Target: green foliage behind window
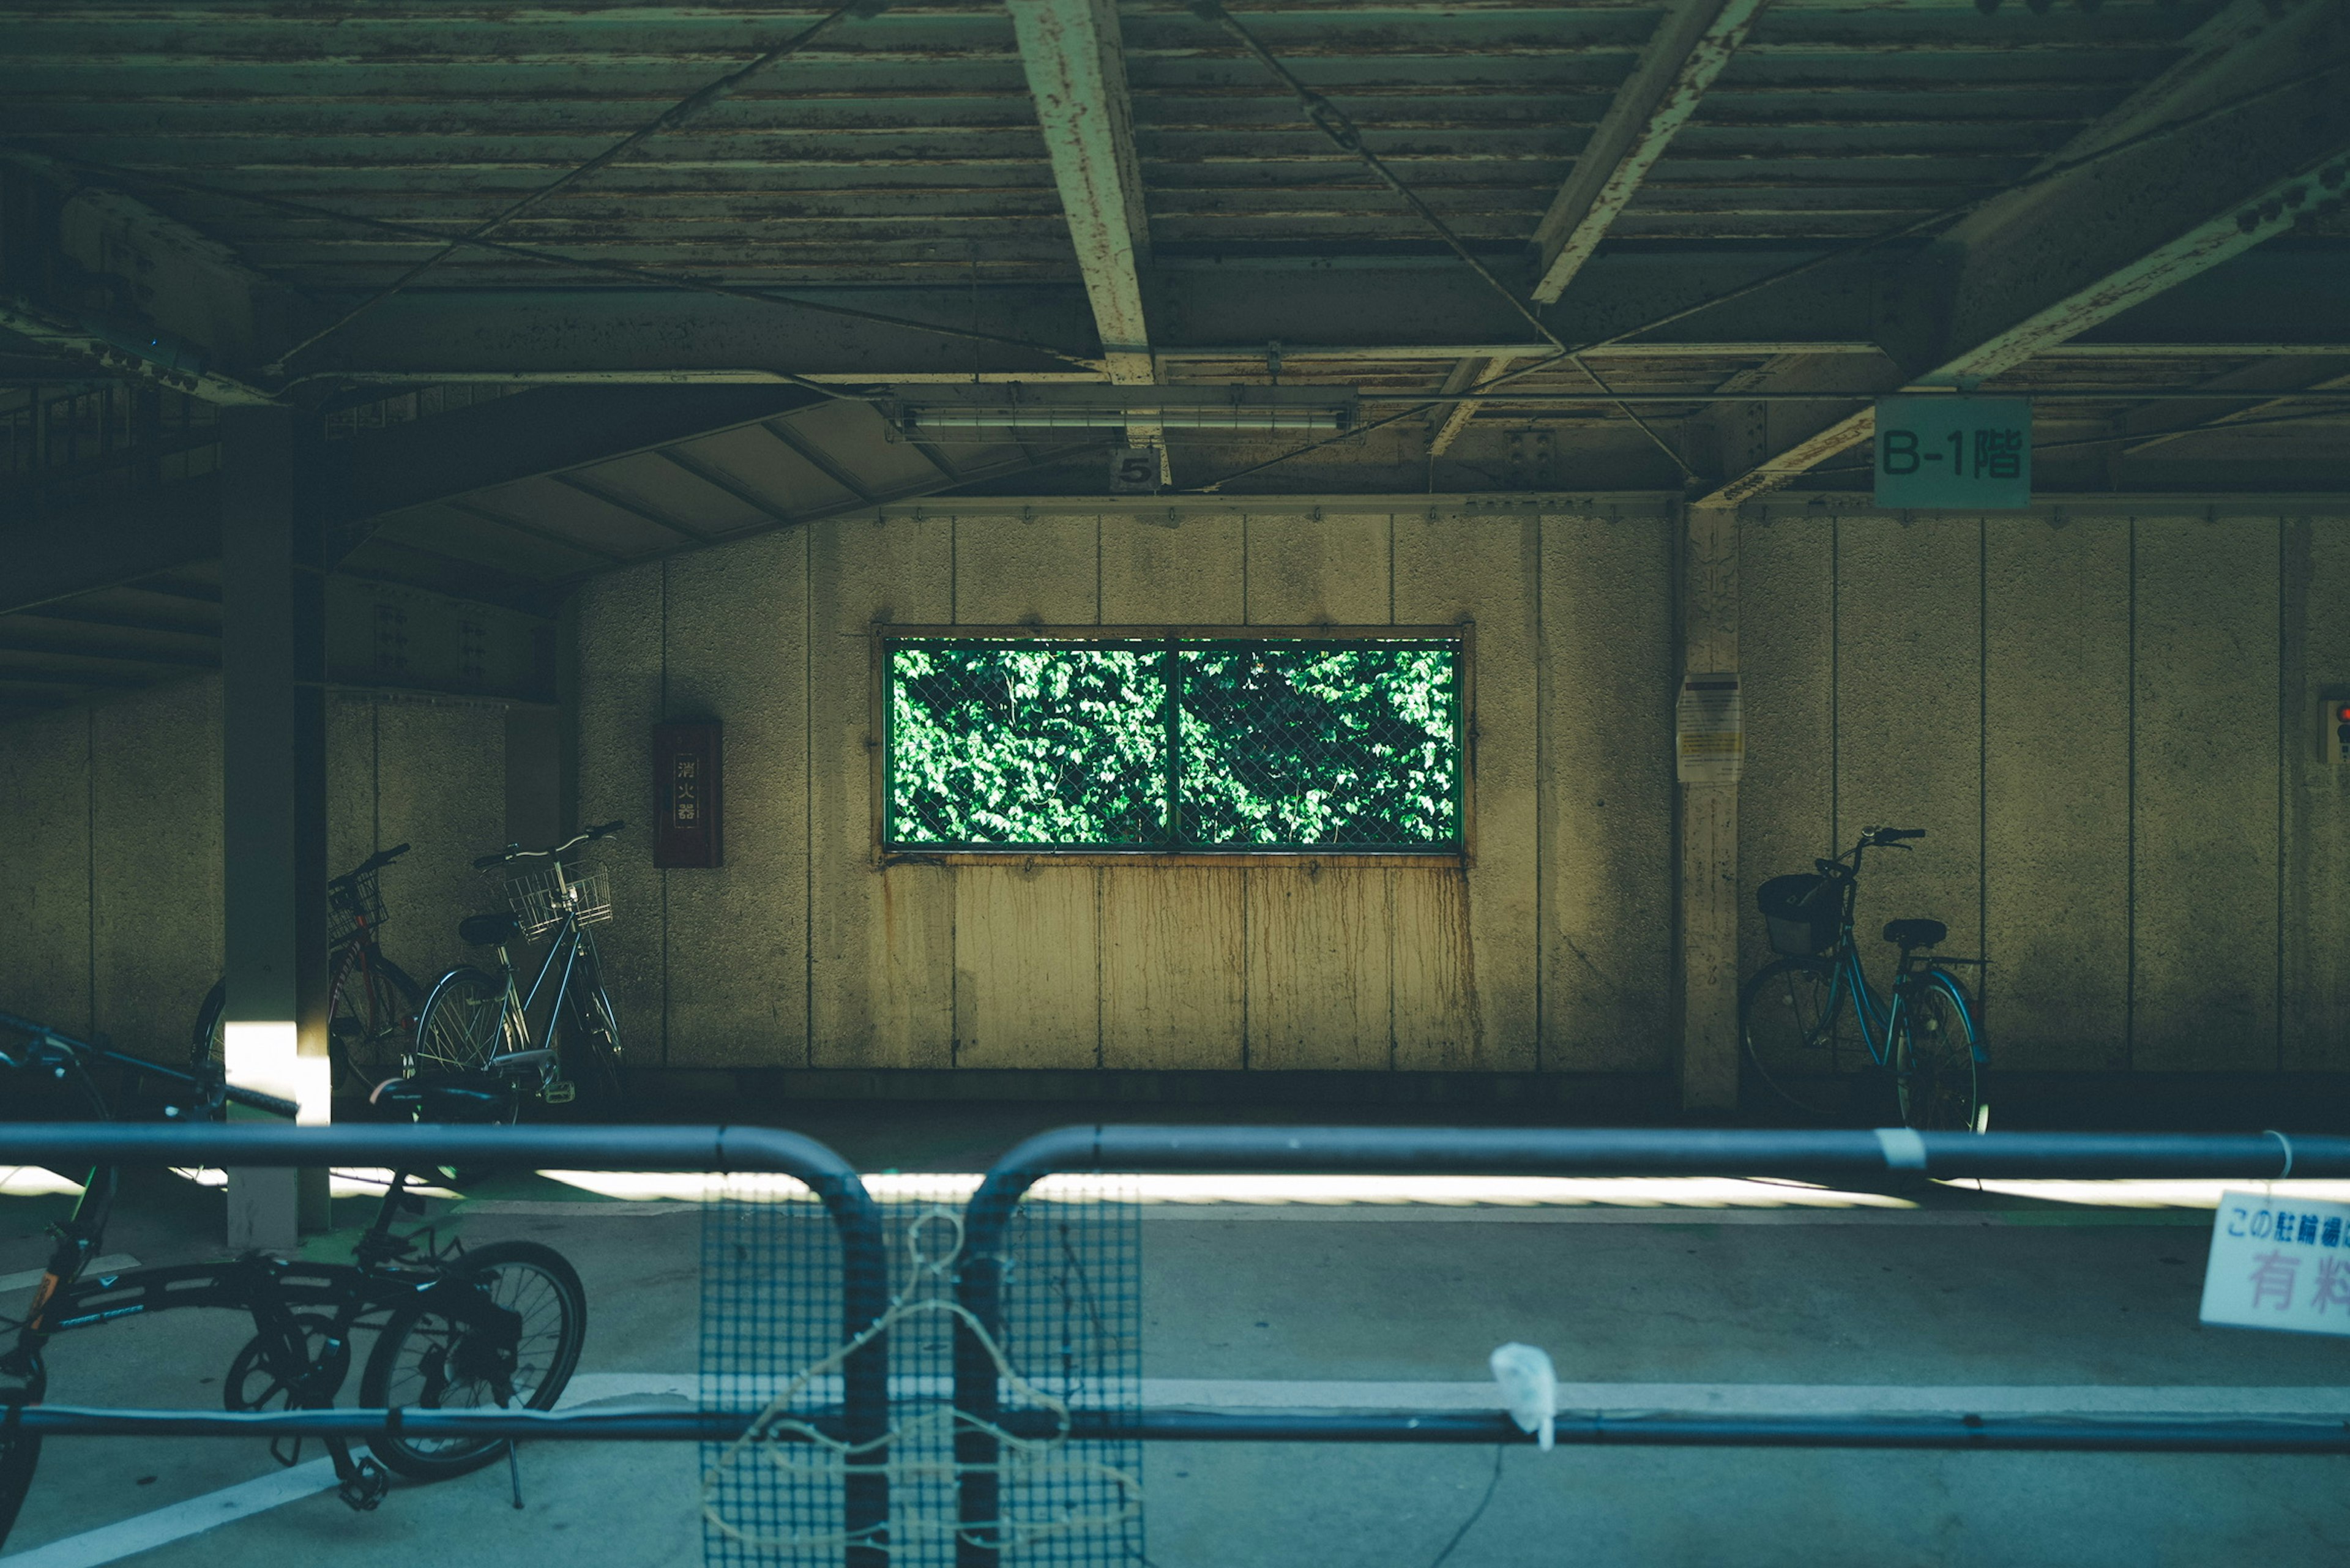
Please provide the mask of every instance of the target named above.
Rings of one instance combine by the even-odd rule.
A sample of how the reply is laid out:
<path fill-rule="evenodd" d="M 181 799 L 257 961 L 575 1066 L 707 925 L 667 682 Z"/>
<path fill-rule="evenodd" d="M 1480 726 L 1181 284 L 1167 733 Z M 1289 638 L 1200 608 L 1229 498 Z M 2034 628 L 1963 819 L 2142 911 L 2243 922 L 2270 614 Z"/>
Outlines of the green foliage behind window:
<path fill-rule="evenodd" d="M 887 841 L 892 847 L 1445 850 L 1459 847 L 1461 803 L 1457 644 L 1374 640 L 1071 643 L 1033 640 L 910 639 L 889 645 Z"/>

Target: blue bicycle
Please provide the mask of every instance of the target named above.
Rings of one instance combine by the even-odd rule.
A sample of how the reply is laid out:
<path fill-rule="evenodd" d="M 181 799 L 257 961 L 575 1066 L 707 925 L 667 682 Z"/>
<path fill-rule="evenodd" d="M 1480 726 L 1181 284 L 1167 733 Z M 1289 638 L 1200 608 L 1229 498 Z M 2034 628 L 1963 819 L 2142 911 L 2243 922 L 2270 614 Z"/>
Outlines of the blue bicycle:
<path fill-rule="evenodd" d="M 1740 1017 L 1746 1075 L 1793 1107 L 1823 1117 L 1872 1114 L 1887 1085 L 1899 1123 L 1920 1130 L 1983 1131 L 1989 1123 L 1983 1084 L 1988 1058 L 1967 991 L 1944 963 L 1922 954 L 1948 938 L 1947 925 L 1931 919 L 1896 919 L 1883 928 L 1883 938 L 1900 950 L 1888 994 L 1879 992 L 1866 977 L 1854 932 L 1854 909 L 1862 858 L 1869 848 L 1902 848 L 1926 830 L 1869 827 L 1845 856 L 1815 861 L 1815 872 L 1772 878 L 1757 891 L 1773 950 L 1784 955 L 1752 976 L 1742 990 Z"/>

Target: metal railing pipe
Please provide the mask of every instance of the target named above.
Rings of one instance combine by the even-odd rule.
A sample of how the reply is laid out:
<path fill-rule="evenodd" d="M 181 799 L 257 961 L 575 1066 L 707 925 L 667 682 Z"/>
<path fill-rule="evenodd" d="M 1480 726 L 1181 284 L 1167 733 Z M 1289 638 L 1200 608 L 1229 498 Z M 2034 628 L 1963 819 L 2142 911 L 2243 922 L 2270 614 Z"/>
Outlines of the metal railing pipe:
<path fill-rule="evenodd" d="M 69 1168 L 117 1165 L 322 1167 L 361 1164 L 410 1170 L 444 1165 L 783 1174 L 806 1183 L 824 1205 L 840 1238 L 843 1260 L 843 1339 L 851 1339 L 888 1311 L 888 1265 L 880 1211 L 855 1168 L 828 1147 L 796 1133 L 758 1127 L 485 1127 L 345 1124 L 310 1127 L 264 1124 L 0 1123 L 0 1161 Z M 843 1431 L 849 1442 L 871 1446 L 845 1483 L 842 1520 L 852 1539 L 848 1568 L 887 1568 L 889 1504 L 884 1439 L 889 1423 L 887 1335 L 877 1335 L 843 1364 Z M 35 1419 L 29 1407 L 17 1419 Z"/>
<path fill-rule="evenodd" d="M 966 1210 L 963 1263 L 957 1276 L 957 1299 L 993 1334 L 1002 1329 L 1002 1242 L 1013 1211 L 1033 1184 L 1051 1174 L 1079 1171 L 1606 1176 L 1680 1175 L 1915 1179 L 1931 1177 L 2276 1179 L 2350 1176 L 2350 1137 L 2281 1134 L 1919 1133 L 1910 1129 L 1441 1128 L 1378 1127 L 1244 1127 L 1136 1125 L 1066 1126 L 1027 1138 L 993 1163 Z M 1292 1417 L 1286 1431 L 1267 1416 L 1148 1412 L 1128 1436 L 1175 1437 L 1182 1427 L 1202 1438 L 1220 1428 L 1235 1440 L 1322 1437 L 1329 1440 L 1430 1440 L 1462 1417 L 1402 1412 L 1394 1421 L 1425 1423 L 1426 1437 L 1347 1437 L 1378 1425 L 1366 1417 Z M 1001 1506 L 997 1441 L 983 1428 L 959 1422 L 958 1568 L 994 1568 L 1000 1554 L 990 1542 Z M 1839 1417 L 1827 1421 L 1752 1418 L 1734 1428 L 1755 1437 L 1636 1438 L 1629 1433 L 1699 1432 L 1704 1428 L 1594 1417 L 1584 1440 L 1797 1442 L 1800 1430 L 1846 1434 L 1807 1440 L 1852 1447 L 1851 1436 L 1878 1430 L 1878 1417 Z M 1003 1419 L 994 1366 L 980 1338 L 959 1323 L 953 1359 L 956 1409 L 990 1424 Z M 1462 1430 L 1494 1431 L 1492 1418 L 1471 1417 Z M 2075 1431 L 2094 1432 L 2116 1424 L 2076 1421 Z"/>
<path fill-rule="evenodd" d="M 1615 1415 L 1561 1413 L 1555 1419 L 1555 1442 L 1565 1446 L 1763 1447 L 2238 1453 L 2350 1453 L 2350 1421 L 2306 1416 L 2264 1417 L 2162 1415 L 2103 1417 L 1938 1414 L 1740 1416 L 1666 1413 Z M 619 1441 L 727 1441 L 750 1429 L 761 1411 L 592 1408 L 564 1410 L 350 1408 L 244 1412 L 31 1406 L 0 1421 L 36 1436 L 300 1438 L 309 1437 Z M 1066 1433 L 1077 1440 L 1220 1442 L 1316 1441 L 1356 1444 L 1532 1445 L 1536 1439 L 1502 1411 L 1148 1410 L 1132 1412 L 1079 1408 Z M 1048 1438 L 1062 1434 L 1057 1417 L 1034 1411 L 1005 1413 L 1000 1424 L 1018 1436 Z M 840 1417 L 800 1416 L 830 1438 L 846 1435 Z M 775 1441 L 805 1441 L 795 1433 L 777 1433 Z"/>

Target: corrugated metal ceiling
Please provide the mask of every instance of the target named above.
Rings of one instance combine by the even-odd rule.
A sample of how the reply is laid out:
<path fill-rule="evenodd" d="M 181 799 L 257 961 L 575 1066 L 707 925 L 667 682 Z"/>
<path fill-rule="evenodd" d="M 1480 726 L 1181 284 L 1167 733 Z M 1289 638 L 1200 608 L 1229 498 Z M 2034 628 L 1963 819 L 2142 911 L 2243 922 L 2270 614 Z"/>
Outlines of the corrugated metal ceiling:
<path fill-rule="evenodd" d="M 151 5 L 129 1 L 12 11 L 0 133 L 19 145 L 434 227 L 480 222 L 824 12 L 812 6 Z M 1076 268 L 1007 14 L 999 4 L 906 5 L 846 21 L 703 114 L 504 228 L 503 237 L 590 257 L 744 283 L 1035 277 L 1073 279 Z M 2048 11 L 1935 2 L 1769 8 L 1612 232 L 1618 240 L 1722 241 L 1863 236 L 2006 184 L 2172 61 L 2211 1 Z M 1344 106 L 1379 152 L 1470 242 L 1513 254 L 1523 246 L 1662 13 L 1659 5 L 1484 1 L 1422 5 L 1292 2 L 1250 6 L 1248 26 L 1307 83 Z M 1305 121 L 1294 99 L 1219 27 L 1171 3 L 1122 6 L 1127 67 L 1153 243 L 1161 256 L 1435 250 L 1397 199 Z M 153 199 L 289 284 L 333 291 L 383 284 L 431 252 L 431 244 L 182 192 Z M 545 280 L 540 267 L 475 251 L 443 263 L 438 285 Z"/>

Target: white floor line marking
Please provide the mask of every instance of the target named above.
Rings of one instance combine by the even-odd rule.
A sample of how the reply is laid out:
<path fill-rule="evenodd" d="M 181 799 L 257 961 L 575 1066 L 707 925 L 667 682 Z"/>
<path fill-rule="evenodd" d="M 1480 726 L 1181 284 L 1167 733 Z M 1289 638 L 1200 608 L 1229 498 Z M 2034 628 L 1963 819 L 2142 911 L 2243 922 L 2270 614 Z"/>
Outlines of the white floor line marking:
<path fill-rule="evenodd" d="M 1770 1416 L 1837 1412 L 2015 1415 L 2194 1415 L 2341 1417 L 2350 1411 L 2350 1387 L 2293 1386 L 1882 1386 L 1810 1384 L 1561 1383 L 1558 1405 L 1566 1411 L 1668 1411 Z M 1 1558 L 0 1568 L 97 1568 L 329 1490 L 336 1484 L 330 1460 L 318 1459 Z M 1149 1407 L 1490 1410 L 1499 1408 L 1497 1390 L 1491 1381 L 1187 1379 L 1147 1378 L 1140 1383 L 1141 1401 Z M 588 1373 L 575 1376 L 559 1403 L 562 1408 L 621 1399 L 699 1399 L 702 1379 L 694 1373 Z M 891 1379 L 898 1394 L 946 1391 L 943 1378 Z M 820 1386 L 809 1391 L 819 1400 L 828 1392 Z"/>
<path fill-rule="evenodd" d="M 96 1568 L 331 1490 L 337 1484 L 331 1459 L 320 1459 L 1 1558 L 0 1568 Z M 648 1397 L 679 1395 L 692 1400 L 699 1386 L 698 1375 L 621 1373 L 576 1375 L 558 1401 L 558 1408 L 619 1397 Z"/>
<path fill-rule="evenodd" d="M 1143 1205 L 1140 1217 L 1148 1220 L 1347 1222 L 1431 1222 L 1528 1224 L 1951 1226 L 2000 1227 L 2013 1223 L 2006 1211 L 1813 1208 L 1752 1209 L 1662 1206 L 1648 1207 L 1513 1206 L 1422 1204 L 1336 1204 L 1165 1203 Z M 2194 1211 L 2187 1219 L 2149 1218 L 2144 1210 L 2061 1213 L 2061 1223 L 2087 1226 L 2183 1223 L 2209 1226 L 2208 1211 Z M 2026 1219 L 2020 1223 L 2049 1223 L 2047 1220 Z"/>
<path fill-rule="evenodd" d="M 112 1254 L 99 1257 L 84 1272 L 84 1278 L 135 1269 L 140 1266 L 139 1260 L 129 1254 Z M 44 1268 L 0 1275 L 0 1294 L 36 1287 L 47 1273 Z"/>
<path fill-rule="evenodd" d="M 1830 1412 L 2057 1415 L 2191 1414 L 2283 1417 L 2350 1415 L 2350 1387 L 2296 1386 L 2106 1386 L 2085 1385 L 1933 1386 L 1802 1384 L 1562 1383 L 1558 1394 L 1562 1408 L 1618 1411 L 1652 1410 L 1776 1415 Z M 1491 1381 L 1198 1379 L 1146 1377 L 1140 1384 L 1141 1402 L 1150 1407 L 1366 1409 L 1498 1409 L 1497 1388 Z M 661 1397 L 697 1401 L 702 1382 L 696 1374 L 586 1374 L 574 1378 L 562 1402 L 566 1407 L 606 1400 Z M 941 1376 L 892 1377 L 895 1397 L 946 1394 L 950 1382 Z M 780 1380 L 727 1379 L 728 1387 L 745 1399 L 772 1396 Z M 813 1403 L 838 1399 L 838 1378 L 815 1379 L 806 1393 Z"/>
<path fill-rule="evenodd" d="M 0 1568 L 96 1568 L 316 1494 L 336 1485 L 331 1460 L 320 1459 L 0 1559 Z"/>
<path fill-rule="evenodd" d="M 1143 1220 L 1218 1221 L 1529 1223 L 1533 1224 L 1971 1226 L 1977 1228 L 2059 1224 L 2086 1226 L 2209 1225 L 2209 1210 L 2126 1208 L 2039 1210 L 1842 1209 L 1812 1206 L 1765 1209 L 1684 1206 L 1508 1205 L 1449 1203 L 1215 1202 L 1158 1201 L 1139 1204 Z M 701 1211 L 702 1203 L 670 1200 L 550 1201 L 487 1199 L 465 1201 L 460 1212 L 594 1219 L 656 1217 Z"/>
<path fill-rule="evenodd" d="M 554 1200 L 464 1199 L 456 1211 L 467 1213 L 594 1218 L 639 1218 L 700 1212 L 705 1206 L 700 1201 Z"/>

